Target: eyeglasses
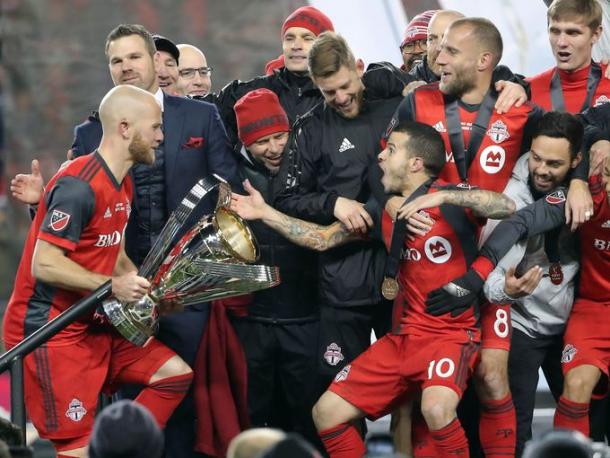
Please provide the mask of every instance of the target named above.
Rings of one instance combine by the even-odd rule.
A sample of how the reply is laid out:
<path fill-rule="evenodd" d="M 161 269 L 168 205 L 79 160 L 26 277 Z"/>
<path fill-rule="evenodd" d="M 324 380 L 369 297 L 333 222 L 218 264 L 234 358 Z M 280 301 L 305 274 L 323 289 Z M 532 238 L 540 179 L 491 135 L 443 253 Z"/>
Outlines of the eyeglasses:
<path fill-rule="evenodd" d="M 401 49 L 402 53 L 406 54 L 410 54 L 414 53 L 416 46 L 420 46 L 419 47 L 421 51 L 426 51 L 427 49 L 427 41 L 426 39 L 422 39 L 420 40 L 416 40 L 405 44 Z"/>
<path fill-rule="evenodd" d="M 180 77 L 182 77 L 186 79 L 192 79 L 195 75 L 197 72 L 202 77 L 209 75 L 212 73 L 213 69 L 212 67 L 202 67 L 197 69 L 193 68 L 189 68 L 180 70 L 179 73 Z"/>

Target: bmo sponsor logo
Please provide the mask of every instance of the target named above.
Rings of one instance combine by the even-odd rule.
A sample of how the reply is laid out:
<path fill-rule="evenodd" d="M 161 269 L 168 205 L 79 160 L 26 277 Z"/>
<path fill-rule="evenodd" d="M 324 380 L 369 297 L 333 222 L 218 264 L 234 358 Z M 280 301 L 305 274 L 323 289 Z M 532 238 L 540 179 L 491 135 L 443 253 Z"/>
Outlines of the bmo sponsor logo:
<path fill-rule="evenodd" d="M 98 239 L 94 245 L 94 246 L 99 247 L 109 247 L 114 246 L 120 244 L 122 237 L 120 231 L 115 231 L 109 234 L 98 234 Z"/>
<path fill-rule="evenodd" d="M 446 158 L 446 162 L 455 162 L 454 157 L 452 151 L 446 151 L 445 154 Z"/>
<path fill-rule="evenodd" d="M 605 240 L 596 238 L 593 243 L 594 247 L 598 250 L 603 251 L 610 251 L 610 240 Z"/>
<path fill-rule="evenodd" d="M 406 261 L 416 261 L 416 262 L 421 260 L 421 254 L 417 249 L 413 248 L 403 248 L 401 251 L 401 260 Z"/>
<path fill-rule="evenodd" d="M 493 145 L 485 148 L 480 155 L 480 164 L 482 168 L 486 173 L 490 174 L 494 174 L 499 172 L 503 167 L 505 163 L 506 157 L 505 149 L 497 145 Z"/>
<path fill-rule="evenodd" d="M 434 236 L 425 241 L 425 253 L 427 258 L 432 262 L 437 264 L 441 264 L 446 262 L 450 259 L 452 252 L 452 248 L 450 242 L 446 239 L 442 237 L 438 236 Z"/>

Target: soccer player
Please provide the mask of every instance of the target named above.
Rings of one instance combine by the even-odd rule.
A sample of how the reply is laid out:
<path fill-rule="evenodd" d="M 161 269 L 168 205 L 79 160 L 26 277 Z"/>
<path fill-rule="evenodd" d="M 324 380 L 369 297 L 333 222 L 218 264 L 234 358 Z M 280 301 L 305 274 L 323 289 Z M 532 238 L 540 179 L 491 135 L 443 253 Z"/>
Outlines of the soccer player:
<path fill-rule="evenodd" d="M 428 211 L 435 224 L 426 236 L 408 240 L 397 231 L 388 215 L 371 201 L 366 205 L 374 218 L 376 234 L 390 249 L 390 255 L 401 261 L 397 282 L 399 288 L 394 304 L 392 331 L 382 338 L 337 374 L 334 381 L 315 406 L 313 416 L 320 435 L 331 457 L 361 457 L 364 453 L 364 443 L 352 422 L 365 416 L 375 419 L 392 411 L 412 397 L 422 393 L 421 409 L 438 451 L 445 455 L 468 456 L 468 444 L 455 410 L 478 355 L 480 336 L 476 321 L 475 301 L 465 304 L 462 310 L 451 315 L 434 316 L 434 309 L 427 311 L 423 301 L 428 292 L 444 284 L 457 272 L 465 272 L 476 252 L 476 228 L 482 217 L 504 218 L 514 212 L 514 203 L 502 195 L 488 191 L 460 189 L 436 179 L 444 164 L 444 145 L 441 137 L 432 127 L 410 121 L 396 125 L 379 157 L 383 175 L 382 182 L 386 192 L 395 192 L 410 200 L 428 194 L 435 196 L 437 205 Z M 250 196 L 234 196 L 233 208 L 245 219 L 260 219 L 293 242 L 318 250 L 326 250 L 348 241 L 362 238 L 338 222 L 328 226 L 322 226 L 287 216 L 267 205 L 259 194 L 246 184 Z"/>
<path fill-rule="evenodd" d="M 102 100 L 99 111 L 104 133 L 99 147 L 95 152 L 72 161 L 50 180 L 29 233 L 4 322 L 4 339 L 9 349 L 111 278 L 114 297 L 125 302 L 137 301 L 147 292 L 149 281 L 136 275 L 136 268 L 124 251 L 124 235 L 132 204 L 132 182 L 128 172 L 133 164 L 154 162 L 154 149 L 162 140 L 160 107 L 153 95 L 134 86 L 116 86 Z M 193 371 L 172 351 L 154 338 L 143 347 L 137 347 L 119 335 L 105 319 L 91 314 L 74 322 L 24 359 L 25 385 L 25 401 L 28 413 L 41 437 L 52 441 L 60 457 L 85 457 L 100 391 L 113 392 L 121 383 L 134 383 L 146 386 L 136 400 L 148 408 L 162 427 L 189 389 Z"/>

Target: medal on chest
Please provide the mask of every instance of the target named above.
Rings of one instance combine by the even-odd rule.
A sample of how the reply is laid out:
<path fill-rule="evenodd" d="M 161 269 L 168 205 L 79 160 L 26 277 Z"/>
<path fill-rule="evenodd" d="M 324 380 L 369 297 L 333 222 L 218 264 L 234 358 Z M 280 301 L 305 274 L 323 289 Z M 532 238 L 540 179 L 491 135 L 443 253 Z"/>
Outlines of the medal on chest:
<path fill-rule="evenodd" d="M 393 300 L 397 297 L 399 289 L 399 285 L 396 279 L 391 277 L 385 277 L 382 283 L 381 289 L 383 297 L 388 300 Z"/>
<path fill-rule="evenodd" d="M 551 282 L 555 285 L 560 285 L 563 281 L 564 276 L 562 270 L 561 265 L 559 262 L 555 262 L 550 265 L 549 270 L 549 274 Z"/>

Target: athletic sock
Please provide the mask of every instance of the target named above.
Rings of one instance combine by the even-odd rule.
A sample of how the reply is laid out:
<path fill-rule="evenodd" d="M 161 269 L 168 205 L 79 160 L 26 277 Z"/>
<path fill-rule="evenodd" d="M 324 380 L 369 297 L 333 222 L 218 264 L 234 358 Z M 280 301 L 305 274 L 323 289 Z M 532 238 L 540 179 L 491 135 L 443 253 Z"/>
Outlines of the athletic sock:
<path fill-rule="evenodd" d="M 435 444 L 435 442 L 425 421 L 419 410 L 414 409 L 412 419 L 412 440 L 413 454 L 414 458 L 434 458 L 438 456 L 438 453 Z"/>
<path fill-rule="evenodd" d="M 363 441 L 358 431 L 352 424 L 343 423 L 334 427 L 319 432 L 319 435 L 330 457 L 331 458 L 361 458 L 365 453 L 366 449 Z"/>
<path fill-rule="evenodd" d="M 580 431 L 582 433 L 587 437 L 589 436 L 589 403 L 579 403 L 571 401 L 562 396 L 561 395 L 557 406 L 554 418 L 554 428 L 562 428 Z"/>
<path fill-rule="evenodd" d="M 191 371 L 190 373 L 169 377 L 159 380 L 145 387 L 136 398 L 135 401 L 146 407 L 153 415 L 161 428 L 163 428 L 170 416 L 186 395 L 192 382 L 193 374 Z"/>
<path fill-rule="evenodd" d="M 511 394 L 509 394 L 500 400 L 481 401 L 481 411 L 479 425 L 479 435 L 482 448 L 486 458 L 493 458 L 510 456 L 514 456 L 516 443 L 516 414 Z"/>
<path fill-rule="evenodd" d="M 465 458 L 469 458 L 469 448 L 467 439 L 464 431 L 458 418 L 456 418 L 443 428 L 435 431 L 431 431 L 431 435 L 435 443 L 438 454 L 439 457 L 454 458 L 458 457 Z"/>

